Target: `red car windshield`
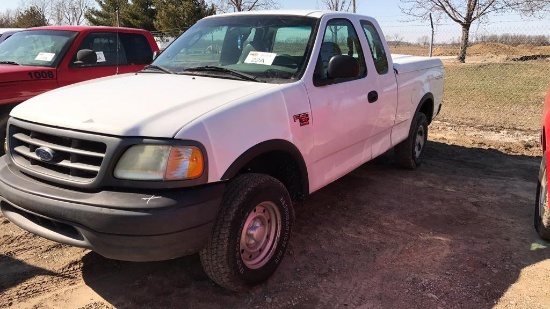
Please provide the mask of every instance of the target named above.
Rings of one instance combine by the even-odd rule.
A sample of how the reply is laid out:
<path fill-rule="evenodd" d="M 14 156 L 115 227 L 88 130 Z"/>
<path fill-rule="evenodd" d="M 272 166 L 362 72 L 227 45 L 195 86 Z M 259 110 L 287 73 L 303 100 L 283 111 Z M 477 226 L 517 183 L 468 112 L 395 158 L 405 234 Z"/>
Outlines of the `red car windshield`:
<path fill-rule="evenodd" d="M 56 67 L 69 46 L 71 41 L 75 38 L 78 32 L 70 31 L 40 30 L 34 31 L 22 31 L 14 34 L 0 45 L 0 63 L 9 64 L 14 64 L 34 66 L 39 66 Z"/>

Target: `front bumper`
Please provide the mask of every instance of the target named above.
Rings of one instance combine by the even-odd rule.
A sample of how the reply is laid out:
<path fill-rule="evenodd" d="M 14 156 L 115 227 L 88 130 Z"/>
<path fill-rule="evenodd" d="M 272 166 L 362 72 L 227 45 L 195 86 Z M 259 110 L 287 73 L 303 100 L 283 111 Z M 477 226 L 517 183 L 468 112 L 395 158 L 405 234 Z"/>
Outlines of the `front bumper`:
<path fill-rule="evenodd" d="M 83 192 L 48 184 L 30 177 L 18 171 L 5 155 L 0 160 L 0 210 L 10 221 L 24 229 L 43 237 L 58 242 L 90 249 L 108 258 L 131 261 L 154 261 L 170 259 L 198 252 L 207 242 L 220 206 L 225 186 L 223 182 L 187 188 L 164 190 L 157 189 L 151 190 L 141 189 L 135 192 L 110 190 L 95 192 Z"/>

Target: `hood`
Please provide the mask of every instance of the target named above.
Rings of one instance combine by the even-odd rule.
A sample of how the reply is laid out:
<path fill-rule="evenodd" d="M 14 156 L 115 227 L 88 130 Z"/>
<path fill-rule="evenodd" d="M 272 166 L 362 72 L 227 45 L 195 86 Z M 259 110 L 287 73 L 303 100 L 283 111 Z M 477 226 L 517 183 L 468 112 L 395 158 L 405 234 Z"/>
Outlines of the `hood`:
<path fill-rule="evenodd" d="M 39 79 L 55 79 L 56 74 L 56 70 L 55 68 L 36 66 L 12 65 L 4 64 L 0 64 L 0 83 L 9 82 L 14 82 L 27 81 Z"/>
<path fill-rule="evenodd" d="M 214 109 L 243 97 L 276 86 L 271 84 L 195 76 L 154 73 L 133 73 L 122 75 L 102 78 L 60 88 L 32 98 L 14 108 L 9 115 L 23 120 L 62 128 L 120 136 L 134 136 L 172 138 L 183 126 Z"/>

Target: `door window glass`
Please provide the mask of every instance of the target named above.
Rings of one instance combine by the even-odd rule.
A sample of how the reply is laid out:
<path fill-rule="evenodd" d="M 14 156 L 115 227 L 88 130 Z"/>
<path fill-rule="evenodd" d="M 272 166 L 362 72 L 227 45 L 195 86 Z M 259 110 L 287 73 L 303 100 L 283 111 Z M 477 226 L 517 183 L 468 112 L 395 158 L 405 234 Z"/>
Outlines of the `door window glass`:
<path fill-rule="evenodd" d="M 117 41 L 117 33 L 92 33 L 87 35 L 77 50 L 79 51 L 87 49 L 95 52 L 97 59 L 95 63 L 82 65 L 87 67 L 91 66 L 95 67 L 100 66 L 106 66 L 127 65 L 128 63 L 124 47 L 123 46 L 120 41 Z M 74 64 L 78 60 L 75 54 L 73 61 Z"/>
<path fill-rule="evenodd" d="M 333 19 L 327 23 L 327 25 L 324 36 L 319 55 L 315 72 L 316 78 L 325 79 L 327 78 L 328 64 L 331 58 L 336 55 L 346 55 L 351 56 L 358 60 L 360 68 L 358 75 L 354 79 L 364 77 L 366 74 L 366 67 L 363 52 L 356 32 L 354 27 L 349 20 L 343 19 Z"/>

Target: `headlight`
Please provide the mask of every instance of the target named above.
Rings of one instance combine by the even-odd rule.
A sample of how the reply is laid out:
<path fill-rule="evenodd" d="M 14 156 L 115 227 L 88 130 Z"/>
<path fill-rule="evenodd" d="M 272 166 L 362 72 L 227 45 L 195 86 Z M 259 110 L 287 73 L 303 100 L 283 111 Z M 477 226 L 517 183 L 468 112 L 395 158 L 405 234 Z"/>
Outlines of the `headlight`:
<path fill-rule="evenodd" d="M 147 145 L 134 145 L 126 151 L 118 162 L 114 172 L 114 176 L 119 179 L 138 180 L 151 180 L 155 181 L 164 180 L 181 180 L 198 178 L 202 175 L 204 168 L 204 162 L 202 153 L 197 147 L 189 146 Z"/>

